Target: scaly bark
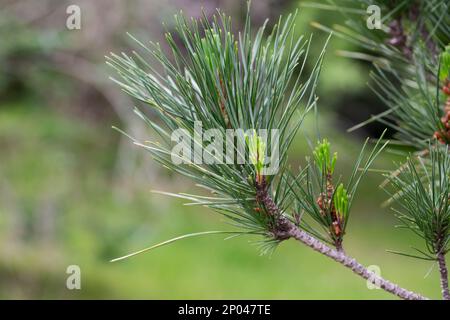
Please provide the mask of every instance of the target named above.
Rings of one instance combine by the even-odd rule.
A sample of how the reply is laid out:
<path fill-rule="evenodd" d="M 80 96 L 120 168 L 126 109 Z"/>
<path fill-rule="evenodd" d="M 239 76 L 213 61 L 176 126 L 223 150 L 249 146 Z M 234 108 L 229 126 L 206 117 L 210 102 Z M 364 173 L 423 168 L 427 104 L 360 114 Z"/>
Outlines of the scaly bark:
<path fill-rule="evenodd" d="M 442 292 L 442 296 L 444 300 L 450 300 L 449 286 L 448 281 L 448 272 L 445 259 L 445 255 L 442 253 L 438 253 L 437 255 L 437 259 L 439 267 L 440 275 L 440 279 Z"/>
<path fill-rule="evenodd" d="M 275 218 L 276 223 L 272 231 L 275 238 L 279 240 L 286 240 L 290 238 L 295 239 L 316 251 L 330 258 L 348 268 L 358 275 L 376 285 L 382 289 L 399 297 L 406 300 L 427 300 L 427 298 L 417 293 L 405 289 L 383 278 L 368 270 L 363 265 L 359 263 L 353 258 L 349 256 L 343 251 L 339 251 L 328 246 L 319 240 L 299 228 L 293 223 L 283 216 L 280 210 L 273 200 L 268 191 L 265 184 L 257 186 L 257 199 L 264 204 L 268 215 Z"/>
<path fill-rule="evenodd" d="M 316 251 L 330 258 L 348 268 L 358 275 L 376 285 L 382 289 L 399 297 L 406 300 L 426 300 L 427 298 L 417 293 L 405 289 L 379 276 L 368 270 L 363 265 L 359 263 L 353 258 L 349 256 L 342 251 L 338 251 L 328 246 L 300 229 L 291 222 L 284 218 L 285 230 L 287 227 L 286 236 L 293 238 L 306 245 Z"/>

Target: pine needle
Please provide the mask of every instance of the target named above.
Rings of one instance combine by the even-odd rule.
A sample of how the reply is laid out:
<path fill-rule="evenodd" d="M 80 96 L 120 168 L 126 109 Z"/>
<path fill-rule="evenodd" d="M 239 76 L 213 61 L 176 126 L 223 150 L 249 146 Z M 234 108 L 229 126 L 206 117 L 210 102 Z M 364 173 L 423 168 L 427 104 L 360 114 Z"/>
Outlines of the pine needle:
<path fill-rule="evenodd" d="M 126 255 L 121 257 L 110 260 L 110 262 L 115 262 L 127 259 L 132 257 L 152 250 L 161 247 L 175 242 L 183 239 L 200 236 L 214 234 L 225 234 L 242 233 L 240 232 L 234 231 L 236 232 L 230 231 L 207 231 L 203 232 L 200 232 L 187 234 L 170 239 L 159 243 L 152 246 Z"/>

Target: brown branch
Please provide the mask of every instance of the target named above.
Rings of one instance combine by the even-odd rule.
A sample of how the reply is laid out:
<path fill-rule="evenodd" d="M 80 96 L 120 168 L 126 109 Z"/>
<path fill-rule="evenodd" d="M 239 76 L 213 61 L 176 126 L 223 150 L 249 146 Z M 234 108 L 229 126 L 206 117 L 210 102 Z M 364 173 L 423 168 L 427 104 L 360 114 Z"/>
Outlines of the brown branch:
<path fill-rule="evenodd" d="M 440 279 L 442 291 L 442 296 L 444 300 L 450 300 L 449 286 L 448 281 L 448 272 L 445 259 L 445 255 L 441 252 L 437 254 L 437 259 L 439 267 L 440 275 Z"/>
<path fill-rule="evenodd" d="M 314 250 L 330 258 L 348 268 L 361 277 L 386 291 L 406 300 L 427 300 L 428 298 L 414 292 L 405 289 L 375 274 L 359 263 L 353 258 L 349 256 L 343 251 L 339 251 L 328 246 L 319 240 L 302 230 L 284 216 L 282 214 L 280 210 L 273 200 L 269 193 L 265 184 L 257 186 L 257 200 L 263 204 L 269 216 L 275 219 L 276 222 L 271 231 L 276 239 L 281 241 L 291 238 L 295 239 Z"/>

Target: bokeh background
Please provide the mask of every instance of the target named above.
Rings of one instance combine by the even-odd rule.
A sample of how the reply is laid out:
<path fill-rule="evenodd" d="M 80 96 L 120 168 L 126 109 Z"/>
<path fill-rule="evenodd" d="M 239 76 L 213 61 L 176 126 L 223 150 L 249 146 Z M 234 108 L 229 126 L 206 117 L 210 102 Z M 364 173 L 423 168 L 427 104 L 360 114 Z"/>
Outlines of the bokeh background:
<path fill-rule="evenodd" d="M 184 233 L 228 228 L 220 216 L 200 207 L 185 207 L 181 201 L 150 193 L 152 189 L 175 192 L 192 191 L 193 184 L 157 166 L 149 156 L 110 127 L 114 125 L 142 139 L 149 139 L 151 133 L 133 113 L 131 108 L 138 103 L 129 99 L 108 78 L 111 73 L 104 64 L 104 56 L 110 52 L 130 51 L 133 45 L 125 33 L 131 33 L 144 40 L 162 41 L 163 23 L 171 30 L 173 14 L 181 10 L 188 16 L 199 17 L 202 7 L 209 16 L 218 6 L 233 17 L 236 30 L 242 25 L 246 7 L 245 1 L 151 0 L 71 0 L 0 0 L 0 299 L 36 298 L 41 299 L 141 298 L 150 299 L 180 298 L 185 299 L 220 298 L 245 299 L 392 299 L 390 295 L 378 290 L 369 290 L 365 282 L 342 267 L 292 241 L 285 242 L 270 256 L 260 256 L 252 238 L 237 238 L 225 241 L 220 235 L 189 239 L 122 262 L 110 263 L 110 259 Z M 386 196 L 378 187 L 383 178 L 372 172 L 364 181 L 354 208 L 346 240 L 346 250 L 365 264 L 379 266 L 382 275 L 412 289 L 434 298 L 439 298 L 438 274 L 432 264 L 387 253 L 385 249 L 408 250 L 410 245 L 422 245 L 411 233 L 393 228 L 397 222 L 388 208 L 380 207 Z M 346 129 L 384 108 L 367 86 L 369 65 L 338 56 L 337 51 L 354 49 L 345 41 L 333 36 L 329 45 L 319 87 L 320 130 L 323 135 L 331 137 L 333 148 L 339 152 L 339 170 L 344 174 L 349 170 L 365 137 L 378 135 L 384 128 L 376 124 L 351 134 Z M 302 6 L 297 23 L 297 34 L 314 34 L 310 63 L 318 55 L 328 35 L 311 27 L 311 22 L 316 21 L 329 26 L 341 22 L 339 14 Z M 273 25 L 277 17 L 301 6 L 300 0 L 253 0 L 251 21 L 258 26 L 268 17 Z M 290 159 L 293 164 L 301 163 L 310 151 L 304 136 L 314 137 L 315 128 L 314 119 L 309 118 L 295 142 Z M 77 264 L 81 269 L 81 290 L 67 290 L 66 285 L 66 267 Z M 73 3 L 81 7 L 81 30 L 66 29 L 67 7 Z M 376 162 L 376 169 L 391 168 L 397 156 L 387 153 Z"/>

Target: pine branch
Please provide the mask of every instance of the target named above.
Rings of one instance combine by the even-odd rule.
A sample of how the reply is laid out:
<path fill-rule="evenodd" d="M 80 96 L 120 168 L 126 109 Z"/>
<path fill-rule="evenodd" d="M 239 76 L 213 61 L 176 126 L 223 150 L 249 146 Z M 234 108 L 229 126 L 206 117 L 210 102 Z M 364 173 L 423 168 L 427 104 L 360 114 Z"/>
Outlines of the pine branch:
<path fill-rule="evenodd" d="M 378 155 L 386 146 L 381 137 L 369 155 L 365 156 L 366 141 L 347 184 L 332 180 L 337 155 L 331 155 L 329 143 L 324 139 L 314 151 L 314 161 L 296 175 L 291 174 L 287 164 L 288 150 L 305 116 L 316 104 L 315 92 L 324 54 L 323 49 L 305 82 L 301 81 L 310 42 L 301 37 L 294 41 L 295 14 L 280 20 L 265 39 L 265 24 L 258 30 L 253 40 L 248 15 L 243 33 L 234 36 L 230 18 L 220 13 L 210 21 L 206 18 L 189 22 L 181 15 L 176 17 L 176 29 L 182 44 L 177 44 L 170 32 L 165 35 L 174 56 L 171 61 L 157 44 L 145 45 L 138 41 L 141 47 L 161 64 L 163 72 L 159 72 L 138 53 L 107 56 L 107 63 L 117 71 L 121 80 L 115 80 L 123 90 L 152 108 L 159 121 L 147 117 L 142 111 L 136 110 L 136 114 L 158 134 L 162 140 L 142 143 L 132 138 L 135 144 L 148 150 L 163 166 L 192 179 L 213 196 L 177 195 L 195 204 L 209 207 L 221 213 L 240 229 L 237 234 L 251 233 L 263 236 L 263 251 L 269 250 L 282 241 L 293 238 L 352 270 L 357 275 L 404 299 L 425 299 L 425 297 L 405 289 L 374 274 L 343 251 L 342 242 L 349 216 L 352 201 L 362 178 Z M 393 183 L 404 197 L 398 201 L 408 212 L 401 217 L 412 230 L 424 236 L 429 252 L 446 254 L 448 247 L 450 205 L 447 198 L 450 185 L 446 180 L 450 159 L 446 148 L 444 153 L 432 153 L 431 159 L 438 159 L 439 175 L 432 164 L 432 177 L 419 175 L 414 164 L 404 182 L 402 174 Z M 244 142 L 243 150 L 232 142 L 231 163 L 223 161 L 224 144 L 208 144 L 196 138 L 199 122 L 204 130 L 211 130 L 225 136 L 229 128 L 246 132 L 232 137 L 232 141 Z M 430 121 L 438 122 L 426 76 L 427 66 L 417 75 L 425 84 L 414 88 L 426 102 L 427 111 L 434 112 Z M 268 152 L 275 145 L 279 150 L 279 171 L 268 175 L 264 173 Z M 379 80 L 383 94 L 388 93 L 396 105 L 401 104 L 405 95 L 399 95 L 383 82 L 386 77 L 380 68 Z M 407 119 L 422 123 L 421 111 L 417 107 L 421 100 L 399 111 L 403 115 L 410 109 L 416 112 Z M 427 131 L 414 130 L 413 126 L 400 128 L 404 133 L 413 132 L 416 141 L 424 137 L 417 134 L 431 135 L 434 127 L 428 123 Z M 263 139 L 256 130 L 273 130 L 279 131 L 279 139 Z M 326 232 L 323 236 L 302 218 L 304 212 Z M 240 164 L 234 162 L 234 155 L 251 160 Z M 171 148 L 171 141 L 177 140 L 181 153 Z M 186 235 L 164 242 L 149 249 L 190 236 Z M 428 179 L 432 187 L 423 186 L 424 179 Z M 183 139 L 174 135 L 183 129 Z M 442 238 L 438 248 L 436 234 Z M 210 160 L 197 162 L 204 156 Z M 323 242 L 335 245 L 335 250 Z M 440 214 L 434 214 L 437 206 Z"/>
<path fill-rule="evenodd" d="M 334 26 L 337 35 L 359 46 L 364 52 L 345 52 L 346 56 L 372 62 L 374 70 L 371 74 L 372 82 L 370 86 L 381 101 L 387 106 L 387 110 L 355 126 L 351 130 L 359 128 L 375 120 L 394 130 L 396 142 L 392 145 L 400 145 L 416 152 L 409 155 L 406 163 L 398 165 L 398 169 L 391 172 L 386 176 L 392 187 L 388 192 L 390 198 L 387 202 L 393 204 L 395 213 L 404 226 L 424 240 L 426 250 L 416 249 L 419 254 L 399 253 L 406 256 L 439 262 L 441 277 L 441 284 L 444 299 L 448 298 L 448 278 L 444 255 L 449 252 L 450 226 L 450 152 L 450 48 L 447 46 L 450 40 L 450 18 L 448 1 L 442 0 L 418 1 L 414 0 L 406 1 L 365 0 L 353 1 L 354 9 L 364 9 L 371 5 L 377 5 L 383 13 L 381 30 L 371 30 L 366 27 L 367 16 L 354 10 L 340 9 L 336 3 L 344 5 L 346 1 L 326 0 L 346 17 L 346 26 Z M 316 23 L 317 28 L 327 31 L 331 29 Z M 387 183 L 383 183 L 382 187 L 386 188 Z"/>
<path fill-rule="evenodd" d="M 426 300 L 429 299 L 417 293 L 408 290 L 377 275 L 370 271 L 354 259 L 343 252 L 331 248 L 321 242 L 300 229 L 290 222 L 286 226 L 290 227 L 286 234 L 311 248 L 316 251 L 328 257 L 350 269 L 356 274 L 375 285 L 380 286 L 380 288 L 405 300 Z"/>
<path fill-rule="evenodd" d="M 450 131 L 448 127 L 447 111 L 443 111 L 443 95 L 438 93 L 440 87 L 446 88 L 447 83 L 437 77 L 438 73 L 442 72 L 448 75 L 448 67 L 442 66 L 439 72 L 440 55 L 450 40 L 450 31 L 448 27 L 450 20 L 448 1 L 442 0 L 418 1 L 400 1 L 366 0 L 352 1 L 353 9 L 362 11 L 362 14 L 344 9 L 349 1 L 324 0 L 329 3 L 346 18 L 345 26 L 338 25 L 333 27 L 335 34 L 360 47 L 363 52 L 347 52 L 343 55 L 353 58 L 367 60 L 373 63 L 375 69 L 371 76 L 372 80 L 371 87 L 375 93 L 389 109 L 349 129 L 351 131 L 375 121 L 393 129 L 396 134 L 396 142 L 415 149 L 419 152 L 427 148 L 429 142 L 434 136 L 443 143 L 450 144 Z M 375 5 L 382 9 L 381 19 L 382 25 L 380 31 L 367 28 L 367 16 L 364 11 L 370 5 Z M 315 23 L 316 28 L 329 32 L 331 28 Z"/>
<path fill-rule="evenodd" d="M 350 218 L 353 200 L 357 192 L 358 187 L 362 179 L 369 169 L 375 159 L 385 148 L 390 141 L 383 141 L 384 133 L 375 144 L 371 152 L 367 153 L 369 139 L 366 140 L 355 162 L 353 170 L 347 181 L 340 181 L 344 178 L 335 181 L 335 167 L 338 157 L 336 152 L 332 153 L 330 144 L 326 139 L 319 141 L 313 152 L 314 156 L 313 159 L 307 158 L 307 166 L 301 170 L 297 177 L 293 176 L 286 182 L 296 203 L 296 208 L 295 212 L 304 212 L 309 217 L 325 231 L 325 236 L 320 235 L 321 232 L 307 223 L 305 218 L 298 223 L 303 229 L 327 243 L 332 244 L 337 250 L 343 250 L 343 243 L 346 232 L 346 228 Z"/>
<path fill-rule="evenodd" d="M 261 193 L 260 197 L 264 203 L 265 207 L 270 209 L 270 214 L 278 217 L 275 230 L 274 231 L 274 235 L 277 240 L 282 241 L 291 238 L 295 239 L 312 249 L 326 256 L 348 268 L 361 277 L 380 287 L 384 290 L 401 298 L 407 300 L 426 300 L 427 298 L 421 295 L 403 288 L 379 276 L 368 270 L 363 265 L 359 263 L 353 258 L 344 253 L 342 250 L 334 249 L 328 246 L 299 228 L 293 223 L 283 216 L 278 208 L 273 201 L 270 195 L 266 191 Z"/>
<path fill-rule="evenodd" d="M 437 254 L 437 259 L 439 267 L 441 284 L 442 294 L 444 300 L 450 300 L 449 286 L 448 279 L 448 272 L 445 259 L 445 255 L 442 253 Z"/>

